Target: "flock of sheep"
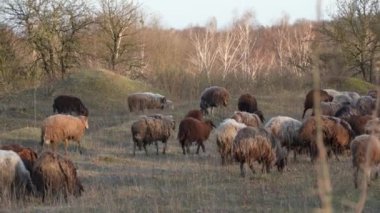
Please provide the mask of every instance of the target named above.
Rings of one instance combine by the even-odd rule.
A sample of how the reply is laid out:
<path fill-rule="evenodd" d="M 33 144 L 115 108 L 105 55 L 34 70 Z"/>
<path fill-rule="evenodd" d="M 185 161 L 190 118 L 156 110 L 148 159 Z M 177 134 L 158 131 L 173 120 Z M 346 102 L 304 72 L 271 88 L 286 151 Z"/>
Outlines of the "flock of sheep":
<path fill-rule="evenodd" d="M 191 146 L 194 142 L 197 146 L 197 155 L 200 149 L 205 152 L 204 142 L 209 138 L 211 132 L 215 129 L 216 142 L 221 159 L 222 165 L 235 161 L 240 164 L 241 176 L 245 176 L 245 166 L 246 162 L 254 174 L 254 161 L 262 165 L 262 172 L 270 172 L 271 167 L 276 166 L 281 173 L 287 165 L 288 153 L 293 150 L 295 160 L 297 154 L 307 151 L 312 161 L 318 158 L 318 150 L 316 144 L 316 118 L 312 114 L 302 121 L 286 116 L 276 116 L 266 122 L 262 111 L 258 109 L 256 98 L 250 94 L 242 94 L 238 101 L 238 109 L 216 127 L 212 120 L 204 118 L 212 115 L 213 107 L 227 106 L 231 95 L 224 87 L 212 86 L 204 90 L 201 95 L 200 108 L 189 111 L 179 123 L 177 138 L 184 155 L 189 154 Z M 19 197 L 25 194 L 31 194 L 35 196 L 41 196 L 43 201 L 47 197 L 57 197 L 63 195 L 66 200 L 69 194 L 80 196 L 84 189 L 77 176 L 76 169 L 72 161 L 57 153 L 55 148 L 59 142 L 64 142 L 66 155 L 69 139 L 78 142 L 78 152 L 82 153 L 80 142 L 88 126 L 89 111 L 78 97 L 61 95 L 54 100 L 53 111 L 58 113 L 44 119 L 41 128 L 41 146 L 50 145 L 53 151 L 42 150 L 38 156 L 33 149 L 14 144 L 0 146 L 0 200 L 9 195 Z M 365 97 L 353 92 L 341 92 L 330 89 L 316 91 L 312 89 L 305 97 L 303 117 L 309 109 L 313 108 L 313 93 L 319 93 L 321 100 L 321 107 L 322 115 L 321 120 L 323 140 L 329 155 L 334 154 L 339 161 L 338 155 L 350 149 L 355 170 L 354 175 L 354 185 L 358 187 L 358 177 L 359 171 L 363 171 L 368 181 L 371 174 L 371 168 L 377 166 L 380 162 L 380 124 L 379 120 L 380 110 L 375 111 L 376 107 L 377 93 L 371 90 Z M 131 126 L 131 131 L 133 142 L 133 156 L 137 147 L 147 153 L 147 145 L 154 143 L 156 147 L 156 153 L 159 153 L 158 141 L 165 144 L 161 153 L 166 154 L 167 142 L 175 129 L 176 123 L 172 115 L 153 114 L 140 116 Z M 128 105 L 130 112 L 143 111 L 147 109 L 158 109 L 173 108 L 173 103 L 160 94 L 147 92 L 128 95 Z M 72 113 L 78 116 L 68 115 Z"/>

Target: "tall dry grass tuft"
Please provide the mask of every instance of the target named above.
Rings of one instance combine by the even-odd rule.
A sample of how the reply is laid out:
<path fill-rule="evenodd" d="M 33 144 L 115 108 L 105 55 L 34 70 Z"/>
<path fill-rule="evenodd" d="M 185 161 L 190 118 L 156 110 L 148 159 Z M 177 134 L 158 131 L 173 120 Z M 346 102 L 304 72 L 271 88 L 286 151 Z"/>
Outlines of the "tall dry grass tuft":
<path fill-rule="evenodd" d="M 321 204 L 321 212 L 325 212 L 328 213 L 332 212 L 332 207 L 331 203 L 332 197 L 332 191 L 331 182 L 329 174 L 329 168 L 327 162 L 327 156 L 326 149 L 324 145 L 322 137 L 321 116 L 320 100 L 321 100 L 319 92 L 314 92 L 314 109 L 316 120 L 316 134 L 316 142 L 318 150 L 319 155 L 318 160 L 316 164 L 317 180 L 318 194 Z M 320 74 L 318 64 L 318 58 L 317 58 L 319 51 L 317 47 L 313 56 L 313 60 L 315 63 L 312 70 L 313 76 L 313 85 L 314 91 L 320 91 Z M 320 20 L 321 14 L 321 0 L 317 0 L 316 11 L 317 9 L 317 20 Z"/>

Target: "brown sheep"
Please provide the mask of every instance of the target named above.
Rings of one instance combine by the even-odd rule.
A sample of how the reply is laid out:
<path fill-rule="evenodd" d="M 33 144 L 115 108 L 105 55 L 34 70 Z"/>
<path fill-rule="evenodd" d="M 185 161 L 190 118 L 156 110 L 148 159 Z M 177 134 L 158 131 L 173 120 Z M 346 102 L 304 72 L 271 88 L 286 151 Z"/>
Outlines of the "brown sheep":
<path fill-rule="evenodd" d="M 191 117 L 201 121 L 203 121 L 203 114 L 201 110 L 195 109 L 194 110 L 190 110 L 185 116 L 185 118 L 187 117 Z"/>
<path fill-rule="evenodd" d="M 71 140 L 77 141 L 80 154 L 82 154 L 81 146 L 80 141 L 84 134 L 85 129 L 88 129 L 88 122 L 87 117 L 83 116 L 76 117 L 69 115 L 57 114 L 48 117 L 42 122 L 41 133 L 41 146 L 43 147 L 44 144 L 52 144 L 54 151 L 56 148 L 56 144 L 61 141 L 64 141 L 65 149 L 65 154 L 67 154 L 67 149 L 68 141 Z"/>
<path fill-rule="evenodd" d="M 163 154 L 165 154 L 168 140 L 171 135 L 171 131 L 175 129 L 175 122 L 172 116 L 165 116 L 158 114 L 150 116 L 144 116 L 132 124 L 131 128 L 132 136 L 134 144 L 133 151 L 133 155 L 135 155 L 136 146 L 139 146 L 140 151 L 142 145 L 147 155 L 148 153 L 146 147 L 146 145 L 150 144 L 154 142 L 156 146 L 156 150 L 158 155 L 158 145 L 157 141 L 161 141 L 164 143 Z"/>
<path fill-rule="evenodd" d="M 32 178 L 33 182 L 36 186 L 38 192 L 42 193 L 42 201 L 44 202 L 47 196 L 52 196 L 58 198 L 62 193 L 66 201 L 69 194 L 79 197 L 84 190 L 83 186 L 77 176 L 77 170 L 72 162 L 68 159 L 56 153 L 47 151 L 42 153 L 35 163 L 32 174 Z"/>
<path fill-rule="evenodd" d="M 74 112 L 78 115 L 82 115 L 88 117 L 89 113 L 88 110 L 82 102 L 78 97 L 65 95 L 59 95 L 61 96 L 57 96 L 54 100 L 53 107 L 53 112 L 64 113 L 70 113 Z"/>
<path fill-rule="evenodd" d="M 352 162 L 354 169 L 354 184 L 356 189 L 358 186 L 358 180 L 359 170 L 365 173 L 365 180 L 368 185 L 370 180 L 371 174 L 371 168 L 376 166 L 380 164 L 380 142 L 378 137 L 371 135 L 364 134 L 356 137 L 351 143 Z"/>
<path fill-rule="evenodd" d="M 240 123 L 243 123 L 248 126 L 255 127 L 259 127 L 263 125 L 261 118 L 256 114 L 254 113 L 243 112 L 239 111 L 235 111 L 233 115 L 230 117 Z"/>
<path fill-rule="evenodd" d="M 287 161 L 287 154 L 286 150 L 282 148 L 279 142 L 267 131 L 263 128 L 246 127 L 240 130 L 239 130 L 234 140 L 233 149 L 233 155 L 235 160 L 240 163 L 241 175 L 243 178 L 245 175 L 244 163 L 248 163 L 249 166 L 253 173 L 255 173 L 254 169 L 253 164 L 256 160 L 260 164 L 262 164 L 262 172 L 270 173 L 270 168 L 274 165 L 276 165 L 279 171 L 282 171 L 286 165 Z"/>
<path fill-rule="evenodd" d="M 370 115 L 364 115 L 362 116 L 354 115 L 350 117 L 347 120 L 356 136 L 367 133 L 366 132 L 365 127 L 368 122 L 368 121 L 372 120 L 372 116 Z"/>
<path fill-rule="evenodd" d="M 215 126 L 211 120 L 200 121 L 196 119 L 189 117 L 188 118 L 184 118 L 180 123 L 179 128 L 178 135 L 177 137 L 182 147 L 183 152 L 184 156 L 186 154 L 185 150 L 185 146 L 187 148 L 187 152 L 189 155 L 190 151 L 189 146 L 190 146 L 192 142 L 196 142 L 198 146 L 197 149 L 196 153 L 199 154 L 199 150 L 201 146 L 204 153 L 205 151 L 204 141 L 207 140 L 212 130 Z"/>
<path fill-rule="evenodd" d="M 304 103 L 304 109 L 303 113 L 302 118 L 304 118 L 305 114 L 308 109 L 312 109 L 313 108 L 314 100 L 314 91 L 316 90 L 310 90 L 307 94 Z M 333 96 L 329 95 L 326 91 L 322 90 L 317 91 L 315 92 L 319 92 L 320 97 L 320 101 L 329 102 L 331 102 L 333 100 Z"/>
<path fill-rule="evenodd" d="M 247 93 L 241 95 L 238 100 L 238 110 L 241 111 L 252 113 L 256 112 L 258 110 L 256 98 L 252 95 Z"/>
<path fill-rule="evenodd" d="M 333 151 L 338 161 L 337 153 L 347 149 L 349 149 L 349 144 L 354 135 L 354 134 L 349 124 L 345 121 L 341 119 L 330 116 L 321 116 L 321 124 L 323 139 L 325 145 L 329 150 Z M 311 160 L 313 163 L 316 157 L 317 157 L 318 153 L 316 142 L 316 117 L 312 116 L 304 120 L 299 131 L 299 141 L 309 147 Z"/>
<path fill-rule="evenodd" d="M 31 173 L 33 165 L 37 158 L 37 153 L 31 148 L 25 147 L 18 144 L 10 144 L 6 145 L 2 145 L 0 148 L 0 150 L 11 150 L 15 152 L 19 155 L 23 162 L 27 170 Z"/>
<path fill-rule="evenodd" d="M 166 97 L 159 94 L 147 92 L 143 92 L 145 93 L 138 93 L 130 94 L 127 99 L 130 112 L 140 111 L 144 111 L 146 109 L 164 109 L 167 105 L 167 101 Z"/>
<path fill-rule="evenodd" d="M 228 91 L 225 88 L 217 86 L 212 86 L 207 88 L 203 91 L 201 95 L 200 108 L 202 112 L 206 115 L 208 114 L 208 108 L 211 108 L 211 115 L 213 111 L 213 107 L 223 106 L 226 107 L 229 101 L 230 95 Z"/>

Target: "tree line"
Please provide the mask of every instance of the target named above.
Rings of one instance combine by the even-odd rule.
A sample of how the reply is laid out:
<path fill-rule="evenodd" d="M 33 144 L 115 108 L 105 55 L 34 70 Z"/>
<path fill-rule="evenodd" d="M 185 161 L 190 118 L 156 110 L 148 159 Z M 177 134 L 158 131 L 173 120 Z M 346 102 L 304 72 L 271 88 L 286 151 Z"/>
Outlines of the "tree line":
<path fill-rule="evenodd" d="M 168 29 L 161 25 L 159 18 L 146 16 L 142 5 L 132 0 L 98 0 L 94 6 L 83 0 L 4 0 L 0 5 L 0 90 L 4 92 L 28 86 L 32 82 L 47 83 L 62 78 L 82 67 L 105 68 L 134 79 L 143 79 L 179 97 L 185 97 L 198 94 L 198 90 L 206 85 L 217 84 L 232 87 L 237 90 L 263 86 L 302 87 L 306 84 L 288 84 L 299 80 L 306 83 L 311 76 L 312 66 L 318 66 L 324 79 L 339 76 L 354 76 L 375 84 L 376 73 L 379 69 L 376 64 L 379 59 L 380 17 L 378 0 L 336 0 L 337 11 L 331 15 L 332 20 L 319 22 L 304 20 L 300 20 L 290 24 L 289 17 L 285 15 L 271 26 L 265 27 L 256 22 L 253 11 L 248 11 L 234 18 L 228 26 L 220 28 L 215 18 L 211 18 L 204 26 L 190 26 L 184 29 Z M 317 47 L 319 56 L 315 57 Z"/>

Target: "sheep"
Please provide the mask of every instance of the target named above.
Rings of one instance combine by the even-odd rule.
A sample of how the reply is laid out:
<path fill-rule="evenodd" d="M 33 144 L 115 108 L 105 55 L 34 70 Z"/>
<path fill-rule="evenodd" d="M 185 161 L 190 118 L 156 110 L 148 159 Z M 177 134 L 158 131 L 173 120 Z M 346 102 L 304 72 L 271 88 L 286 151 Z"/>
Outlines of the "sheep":
<path fill-rule="evenodd" d="M 206 115 L 209 113 L 207 108 L 211 108 L 211 115 L 213 111 L 213 107 L 223 106 L 226 107 L 229 101 L 230 95 L 228 91 L 225 88 L 217 86 L 212 86 L 207 88 L 201 93 L 200 110 Z"/>
<path fill-rule="evenodd" d="M 253 166 L 253 164 L 256 160 L 260 164 L 262 164 L 262 172 L 270 172 L 270 168 L 274 165 L 276 165 L 279 171 L 282 171 L 286 165 L 287 160 L 286 158 L 287 154 L 285 150 L 281 147 L 278 141 L 267 131 L 263 128 L 245 127 L 238 131 L 237 135 L 235 137 L 233 147 L 233 156 L 236 161 L 240 163 L 241 176 L 244 177 L 245 173 L 244 164 L 247 162 L 249 166 L 253 173 L 255 173 Z"/>
<path fill-rule="evenodd" d="M 356 104 L 356 108 L 357 108 L 361 115 L 371 115 L 373 111 L 376 107 L 376 99 L 374 99 L 370 96 L 363 96 L 359 98 Z"/>
<path fill-rule="evenodd" d="M 304 147 L 304 144 L 303 144 L 299 141 L 298 134 L 300 128 L 302 124 L 301 121 L 295 119 L 290 117 L 284 116 L 278 116 L 272 118 L 265 124 L 264 128 L 269 132 L 275 137 L 278 139 L 281 145 L 282 146 L 287 148 L 287 150 L 293 150 L 294 154 L 294 158 L 296 161 L 296 156 L 297 150 L 295 149 L 300 149 Z"/>
<path fill-rule="evenodd" d="M 351 116 L 359 116 L 360 114 L 359 110 L 354 106 L 350 105 L 344 105 L 335 113 L 334 117 L 336 117 L 347 121 L 349 120 Z"/>
<path fill-rule="evenodd" d="M 194 110 L 190 110 L 185 116 L 185 118 L 187 117 L 191 117 L 201 121 L 203 121 L 203 114 L 201 110 L 195 109 Z"/>
<path fill-rule="evenodd" d="M 146 146 L 154 142 L 156 146 L 156 150 L 158 155 L 158 145 L 157 141 L 161 141 L 164 145 L 163 152 L 161 153 L 165 154 L 167 146 L 167 142 L 171 134 L 171 129 L 174 130 L 175 128 L 175 122 L 172 116 L 166 116 L 158 114 L 150 116 L 144 116 L 139 119 L 132 124 L 131 129 L 134 147 L 133 145 L 133 155 L 135 155 L 136 146 L 138 146 L 140 150 L 143 145 L 146 154 L 148 154 Z"/>
<path fill-rule="evenodd" d="M 44 203 L 47 196 L 52 196 L 58 198 L 62 193 L 66 202 L 69 194 L 73 195 L 76 197 L 80 196 L 84 190 L 83 186 L 77 175 L 77 170 L 72 161 L 58 154 L 48 151 L 46 151 L 41 154 L 37 160 L 34 165 L 32 174 L 31 175 L 33 182 L 36 186 L 37 191 L 42 194 L 42 200 Z"/>
<path fill-rule="evenodd" d="M 360 96 L 358 93 L 349 91 L 339 91 L 332 89 L 324 89 L 329 95 L 333 97 L 333 99 L 332 101 L 340 103 L 349 103 L 353 105 L 355 105 L 357 100 L 358 100 Z"/>
<path fill-rule="evenodd" d="M 130 112 L 140 111 L 144 111 L 146 109 L 161 109 L 161 110 L 168 106 L 166 97 L 159 94 L 152 93 L 148 92 L 143 92 L 145 93 L 134 93 L 129 95 L 127 99 Z"/>
<path fill-rule="evenodd" d="M 354 169 L 354 185 L 356 189 L 358 186 L 358 182 L 359 170 L 365 173 L 365 180 L 368 185 L 370 180 L 371 174 L 371 168 L 379 165 L 380 161 L 380 142 L 378 137 L 371 135 L 364 134 L 359 136 L 358 136 L 352 141 L 350 146 L 352 155 L 352 161 Z"/>
<path fill-rule="evenodd" d="M 85 106 L 79 98 L 74 96 L 63 95 L 59 95 L 54 99 L 53 108 L 53 112 L 62 113 L 70 113 L 74 112 L 78 115 L 82 115 L 88 117 L 89 113 L 88 109 Z"/>
<path fill-rule="evenodd" d="M 307 110 L 313 108 L 314 100 L 314 92 L 318 92 L 320 96 L 320 101 L 329 102 L 331 102 L 333 100 L 333 96 L 329 95 L 326 91 L 322 90 L 310 90 L 307 94 L 304 103 L 304 109 L 303 113 L 302 118 L 303 119 Z"/>
<path fill-rule="evenodd" d="M 375 99 L 377 99 L 377 90 L 369 90 L 367 94 L 367 96 L 369 96 Z"/>
<path fill-rule="evenodd" d="M 258 115 L 254 113 L 250 113 L 246 112 L 235 111 L 233 115 L 230 117 L 240 123 L 243 123 L 248 126 L 255 127 L 259 127 L 263 125 L 262 121 Z"/>
<path fill-rule="evenodd" d="M 349 143 L 352 138 L 354 134 L 349 124 L 345 121 L 341 119 L 330 116 L 321 116 L 321 125 L 324 144 L 331 150 L 333 151 L 335 155 L 337 160 L 338 160 L 337 152 L 344 150 L 349 149 Z M 317 156 L 318 152 L 316 145 L 316 117 L 313 116 L 306 119 L 303 123 L 299 131 L 299 139 L 302 143 L 306 144 L 309 148 L 311 160 L 313 163 Z"/>
<path fill-rule="evenodd" d="M 246 93 L 248 94 L 243 94 L 239 97 L 238 102 L 238 110 L 241 111 L 252 113 L 253 113 L 258 110 L 256 98 L 250 94 Z"/>
<path fill-rule="evenodd" d="M 64 141 L 65 150 L 65 154 L 67 154 L 67 149 L 68 141 L 71 140 L 77 141 L 80 154 L 82 154 L 81 146 L 80 141 L 84 134 L 85 130 L 89 128 L 88 121 L 87 117 L 83 116 L 76 117 L 69 115 L 56 114 L 48 117 L 43 120 L 41 130 L 41 142 L 40 144 L 42 148 L 44 144 L 52 144 L 54 151 L 56 148 L 56 144 L 61 141 Z"/>
<path fill-rule="evenodd" d="M 320 103 L 321 113 L 322 115 L 333 116 L 337 113 L 336 112 L 344 106 L 347 105 L 349 105 L 349 102 L 337 102 L 333 101 L 331 102 L 322 102 Z M 313 113 L 312 115 L 314 115 Z"/>
<path fill-rule="evenodd" d="M 37 158 L 37 154 L 34 150 L 30 148 L 24 147 L 18 144 L 8 144 L 10 145 L 6 145 L 0 146 L 0 150 L 11 150 L 15 152 L 19 155 L 23 162 L 26 168 L 30 173 L 32 170 L 33 165 Z"/>
<path fill-rule="evenodd" d="M 197 149 L 196 153 L 199 154 L 199 150 L 201 146 L 204 153 L 205 151 L 204 141 L 207 140 L 212 130 L 215 126 L 211 120 L 200 121 L 194 118 L 188 117 L 189 118 L 184 118 L 180 123 L 177 138 L 178 140 L 181 145 L 184 156 L 186 154 L 185 150 L 185 146 L 187 150 L 188 155 L 190 152 L 189 146 L 190 146 L 192 142 L 196 142 L 198 146 Z"/>
<path fill-rule="evenodd" d="M 216 135 L 216 142 L 218 147 L 218 151 L 221 155 L 222 165 L 226 164 L 226 160 L 232 160 L 232 151 L 233 141 L 238 131 L 243 128 L 247 126 L 246 125 L 238 122 L 233 119 L 226 119 L 217 127 L 215 135 Z"/>
<path fill-rule="evenodd" d="M 371 120 L 372 120 L 372 116 L 370 115 L 362 115 L 364 116 L 358 115 L 353 115 L 346 120 L 350 125 L 353 131 L 356 136 L 358 135 L 365 134 L 366 132 L 365 127 L 367 123 Z"/>
<path fill-rule="evenodd" d="M 11 195 L 15 194 L 18 198 L 26 192 L 30 193 L 34 193 L 34 186 L 31 179 L 29 171 L 25 167 L 23 162 L 18 154 L 11 150 L 0 150 L 0 198 L 4 198 Z"/>

